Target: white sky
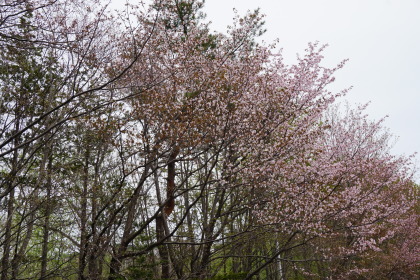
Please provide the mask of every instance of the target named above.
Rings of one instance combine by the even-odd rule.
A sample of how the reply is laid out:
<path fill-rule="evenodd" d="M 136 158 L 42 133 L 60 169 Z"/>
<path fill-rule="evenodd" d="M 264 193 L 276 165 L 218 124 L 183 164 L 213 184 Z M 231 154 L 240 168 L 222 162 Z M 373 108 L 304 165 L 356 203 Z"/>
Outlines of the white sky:
<path fill-rule="evenodd" d="M 336 91 L 353 86 L 346 99 L 355 104 L 364 104 L 371 101 L 367 111 L 371 118 L 376 120 L 389 115 L 385 122 L 391 133 L 399 137 L 393 150 L 395 154 L 409 155 L 420 150 L 420 9 L 420 0 L 261 0 L 257 1 L 247 0 L 206 0 L 205 9 L 208 20 L 212 21 L 211 27 L 222 32 L 232 21 L 234 7 L 242 16 L 248 10 L 259 8 L 262 13 L 266 15 L 266 33 L 262 39 L 270 44 L 278 37 L 286 62 L 293 62 L 297 52 L 302 53 L 308 42 L 318 41 L 329 46 L 324 54 L 326 66 L 332 66 L 347 58 L 351 60 L 337 73 L 335 82 L 331 89 Z M 417 161 L 420 166 L 420 155 L 416 155 Z"/>

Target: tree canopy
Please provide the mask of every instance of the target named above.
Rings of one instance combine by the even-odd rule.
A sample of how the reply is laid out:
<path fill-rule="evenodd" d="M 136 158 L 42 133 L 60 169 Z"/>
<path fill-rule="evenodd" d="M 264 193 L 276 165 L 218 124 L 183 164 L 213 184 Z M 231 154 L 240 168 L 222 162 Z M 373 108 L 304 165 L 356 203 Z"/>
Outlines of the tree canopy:
<path fill-rule="evenodd" d="M 212 32 L 201 9 L 205 1 L 191 0 L 154 0 L 149 4 L 127 4 L 123 10 L 112 11 L 105 0 L 4 0 L 0 5 L 0 243 L 0 279 L 274 279 L 416 279 L 419 275 L 419 225 L 418 186 L 413 182 L 411 157 L 393 156 L 389 151 L 392 138 L 380 121 L 370 121 L 363 107 L 338 106 L 337 102 L 347 90 L 336 93 L 328 91 L 328 85 L 334 81 L 334 73 L 344 66 L 345 60 L 332 69 L 322 65 L 324 46 L 312 42 L 294 65 L 286 65 L 273 45 L 258 43 L 256 39 L 265 31 L 263 17 L 258 10 L 236 18 L 225 34 Z"/>

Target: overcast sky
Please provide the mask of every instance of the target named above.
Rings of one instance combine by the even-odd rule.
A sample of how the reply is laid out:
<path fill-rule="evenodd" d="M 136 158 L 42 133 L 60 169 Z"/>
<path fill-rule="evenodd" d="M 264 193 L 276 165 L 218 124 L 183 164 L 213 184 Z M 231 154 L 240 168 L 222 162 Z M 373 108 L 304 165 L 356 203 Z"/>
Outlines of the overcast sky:
<path fill-rule="evenodd" d="M 205 7 L 208 20 L 212 21 L 211 27 L 222 32 L 232 21 L 234 7 L 243 15 L 248 10 L 259 8 L 262 13 L 266 15 L 266 33 L 262 40 L 272 43 L 277 37 L 286 61 L 292 62 L 298 52 L 302 53 L 308 42 L 320 41 L 329 45 L 325 53 L 325 66 L 333 66 L 348 57 L 349 61 L 344 68 L 337 73 L 337 79 L 331 89 L 338 91 L 353 85 L 346 98 L 353 104 L 363 104 L 371 102 L 367 110 L 372 119 L 380 119 L 388 114 L 385 124 L 393 134 L 399 137 L 393 153 L 409 155 L 420 150 L 420 0 L 277 0 L 207 0 Z M 416 155 L 417 162 L 420 166 L 420 156 Z"/>

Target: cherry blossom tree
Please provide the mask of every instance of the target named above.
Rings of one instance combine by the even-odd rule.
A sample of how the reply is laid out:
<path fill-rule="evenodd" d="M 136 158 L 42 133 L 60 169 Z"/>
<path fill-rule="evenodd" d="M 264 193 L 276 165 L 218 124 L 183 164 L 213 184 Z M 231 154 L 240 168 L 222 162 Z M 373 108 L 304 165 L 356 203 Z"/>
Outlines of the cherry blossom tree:
<path fill-rule="evenodd" d="M 20 55 L 8 55 L 3 68 L 14 66 L 23 78 L 39 68 L 39 75 L 27 82 L 23 92 L 19 83 L 8 83 L 11 72 L 1 71 L 0 155 L 1 185 L 1 239 L 2 279 L 33 278 L 84 279 L 284 279 L 303 277 L 314 279 L 348 279 L 360 277 L 416 277 L 417 187 L 413 182 L 410 159 L 389 154 L 389 136 L 380 122 L 369 121 L 362 108 L 348 109 L 340 114 L 334 104 L 346 91 L 331 93 L 327 86 L 334 81 L 334 73 L 344 66 L 345 60 L 333 68 L 323 67 L 323 45 L 312 43 L 294 65 L 286 65 L 275 46 L 258 43 L 256 38 L 263 33 L 263 17 L 257 10 L 236 18 L 225 34 L 212 32 L 201 10 L 204 0 L 155 0 L 149 4 L 127 4 L 122 11 L 112 12 L 100 1 L 7 1 L 1 15 L 1 44 L 11 50 L 29 49 L 30 64 Z M 380 260 L 384 265 L 380 272 L 376 265 Z"/>

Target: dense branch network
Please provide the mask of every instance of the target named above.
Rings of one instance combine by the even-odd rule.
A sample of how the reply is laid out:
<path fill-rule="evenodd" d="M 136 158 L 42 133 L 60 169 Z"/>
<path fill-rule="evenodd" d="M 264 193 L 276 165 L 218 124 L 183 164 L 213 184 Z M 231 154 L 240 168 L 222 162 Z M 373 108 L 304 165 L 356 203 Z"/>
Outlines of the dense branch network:
<path fill-rule="evenodd" d="M 263 17 L 258 10 L 236 18 L 225 34 L 212 32 L 202 11 L 204 0 L 154 0 L 149 4 L 127 4 L 122 11 L 112 11 L 109 5 L 99 0 L 78 1 L 6 0 L 0 7 L 0 97 L 0 279 L 274 279 L 416 279 L 418 275 L 418 187 L 413 181 L 411 159 L 390 155 L 390 136 L 383 127 L 383 121 L 369 121 L 363 107 L 337 106 L 337 101 L 346 91 L 331 94 L 327 86 L 334 81 L 334 73 L 344 66 L 345 61 L 332 68 L 322 66 L 324 46 L 312 42 L 294 65 L 286 65 L 274 47 L 258 43 L 257 37 L 264 33 Z"/>

